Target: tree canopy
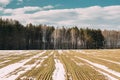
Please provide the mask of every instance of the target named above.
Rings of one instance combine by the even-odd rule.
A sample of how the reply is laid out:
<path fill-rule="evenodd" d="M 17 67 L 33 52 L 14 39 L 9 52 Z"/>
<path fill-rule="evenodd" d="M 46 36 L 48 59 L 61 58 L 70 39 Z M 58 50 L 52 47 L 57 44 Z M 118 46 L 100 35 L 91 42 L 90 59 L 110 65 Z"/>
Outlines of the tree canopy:
<path fill-rule="evenodd" d="M 107 31 L 109 30 L 102 31 L 99 29 L 93 29 L 85 28 L 87 29 L 75 27 L 66 27 L 68 28 L 63 27 L 59 28 L 55 28 L 54 26 L 40 25 L 34 25 L 31 23 L 25 26 L 20 23 L 19 21 L 6 19 L 7 20 L 3 20 L 1 17 L 0 22 L 0 48 L 1 50 L 5 50 L 7 49 L 11 50 L 16 49 L 14 50 L 23 49 L 91 49 L 108 48 L 120 48 L 120 31 Z"/>

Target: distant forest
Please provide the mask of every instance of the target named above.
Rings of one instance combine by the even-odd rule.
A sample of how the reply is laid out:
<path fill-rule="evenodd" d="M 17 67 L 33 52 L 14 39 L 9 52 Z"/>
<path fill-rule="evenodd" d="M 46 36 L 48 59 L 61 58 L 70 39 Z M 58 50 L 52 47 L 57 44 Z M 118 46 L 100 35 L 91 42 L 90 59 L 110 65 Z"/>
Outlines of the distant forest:
<path fill-rule="evenodd" d="M 57 28 L 53 26 L 41 25 L 34 25 L 30 23 L 25 26 L 23 26 L 20 22 L 15 20 L 5 19 L 0 18 L 0 49 L 3 50 L 20 50 L 37 49 L 95 49 L 116 48 L 120 48 L 120 31 L 110 30 L 104 30 L 104 31 L 99 29 L 79 28 L 77 26 L 73 27 L 69 27 L 65 28 L 66 27 Z"/>

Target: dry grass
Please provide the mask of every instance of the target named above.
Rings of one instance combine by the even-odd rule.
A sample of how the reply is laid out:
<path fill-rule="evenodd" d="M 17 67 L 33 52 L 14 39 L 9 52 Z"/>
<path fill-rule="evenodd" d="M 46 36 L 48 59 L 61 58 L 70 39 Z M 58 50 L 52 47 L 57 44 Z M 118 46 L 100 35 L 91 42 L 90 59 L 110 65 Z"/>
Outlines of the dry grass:
<path fill-rule="evenodd" d="M 16 63 L 22 60 L 27 59 L 41 52 L 42 51 L 31 51 L 31 52 L 19 55 L 14 54 L 14 52 L 9 54 L 12 54 L 10 56 L 8 55 L 5 56 L 5 58 L 1 58 L 0 61 L 1 62 L 7 61 L 9 62 L 6 62 L 1 65 L 0 64 L 0 68 L 2 68 L 8 65 Z M 25 55 L 28 54 L 30 55 Z M 10 61 L 8 61 L 8 60 L 9 60 Z"/>
<path fill-rule="evenodd" d="M 91 65 L 85 61 L 80 59 L 76 58 L 76 56 L 90 61 L 94 63 L 100 64 L 105 66 L 114 71 L 119 72 L 120 72 L 120 64 L 116 64 L 120 62 L 120 50 L 118 49 L 114 49 L 116 50 L 68 50 L 70 51 L 66 50 L 61 51 L 64 53 L 60 53 L 56 50 L 47 50 L 46 53 L 43 54 L 37 57 L 32 59 L 24 64 L 22 68 L 22 66 L 17 69 L 9 74 L 7 77 L 9 77 L 13 75 L 15 75 L 20 72 L 25 70 L 24 66 L 30 66 L 34 64 L 36 65 L 29 70 L 28 70 L 24 73 L 20 75 L 19 76 L 16 80 L 48 80 L 52 80 L 52 76 L 55 69 L 55 64 L 54 59 L 59 59 L 60 61 L 64 66 L 65 72 L 66 70 L 66 76 L 65 74 L 66 80 L 108 80 L 105 75 L 100 73 L 98 70 L 102 71 L 113 77 L 114 77 L 119 80 L 120 78 L 120 77 L 117 77 L 111 73 L 108 72 L 98 68 L 92 65 Z M 10 53 L 11 55 L 0 54 L 1 55 L 0 62 L 1 65 L 0 66 L 1 69 L 6 66 L 19 62 L 19 61 L 28 59 L 44 51 L 40 50 L 37 50 L 39 51 L 31 51 L 27 53 L 23 54 L 25 55 L 21 54 L 17 55 L 12 52 Z"/>
<path fill-rule="evenodd" d="M 104 65 L 113 70 L 120 72 L 120 65 L 118 64 L 116 64 L 111 62 L 105 61 L 108 60 L 120 62 L 116 60 L 116 56 L 119 57 L 120 59 L 119 55 L 120 57 L 120 53 L 118 51 L 118 54 L 116 50 L 116 54 L 111 52 L 110 51 L 112 50 L 108 51 L 110 50 L 103 51 L 102 49 L 100 53 L 100 50 L 98 54 L 96 51 L 96 54 L 94 50 L 88 50 L 90 51 L 89 54 L 83 54 L 80 52 L 73 51 L 72 53 L 77 56 L 81 57 L 93 62 Z M 102 60 L 101 58 L 105 59 L 107 60 Z M 105 57 L 106 55 L 107 57 L 108 58 Z M 87 53 L 88 53 L 88 52 L 87 51 Z M 94 53 L 95 53 L 95 54 L 94 55 Z M 100 56 L 97 56 L 98 55 Z M 111 59 L 111 57 L 112 57 L 112 58 Z"/>
<path fill-rule="evenodd" d="M 37 64 L 41 66 L 36 67 L 36 66 L 32 68 L 32 69 L 28 71 L 24 74 L 23 74 L 16 80 L 22 80 L 20 79 L 26 76 L 26 79 L 25 80 L 29 79 L 31 77 L 36 79 L 37 80 L 52 80 L 52 75 L 54 68 L 54 64 L 53 55 L 50 56 L 41 63 L 39 63 Z M 45 54 L 40 57 L 42 57 L 46 56 L 49 52 L 50 54 L 50 51 L 46 51 L 48 52 L 46 53 Z M 42 60 L 41 58 L 40 60 Z"/>
<path fill-rule="evenodd" d="M 72 55 L 70 54 L 65 53 L 67 54 L 61 56 L 64 63 L 66 67 L 67 71 L 67 80 L 71 80 L 70 79 L 71 76 L 73 80 L 99 80 L 97 79 L 102 80 L 106 80 L 104 76 L 96 71 L 96 70 L 92 68 L 88 65 L 82 61 L 80 60 L 79 60 Z M 77 63 L 79 64 L 76 64 Z"/>

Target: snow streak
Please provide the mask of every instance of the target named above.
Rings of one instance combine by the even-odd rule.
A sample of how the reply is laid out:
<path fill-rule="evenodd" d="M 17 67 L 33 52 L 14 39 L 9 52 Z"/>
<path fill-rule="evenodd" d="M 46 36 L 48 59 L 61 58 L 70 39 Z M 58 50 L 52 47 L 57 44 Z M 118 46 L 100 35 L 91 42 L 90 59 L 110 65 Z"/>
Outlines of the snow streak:
<path fill-rule="evenodd" d="M 65 73 L 66 75 L 65 70 L 63 64 L 59 61 L 61 60 L 55 59 L 54 58 L 55 64 L 55 68 L 56 68 L 53 73 L 53 77 L 52 75 L 53 80 L 65 80 Z"/>
<path fill-rule="evenodd" d="M 84 61 L 90 64 L 91 65 L 103 70 L 108 72 L 109 73 L 110 73 L 118 77 L 120 77 L 120 73 L 112 70 L 107 67 L 106 66 L 95 63 L 92 62 L 83 58 L 82 58 L 75 56 L 75 57 Z M 99 70 L 97 71 L 103 74 L 108 77 L 109 80 L 119 80 L 115 78 L 106 73 L 103 72 Z"/>
<path fill-rule="evenodd" d="M 46 51 L 43 52 L 38 54 L 26 60 L 18 61 L 20 62 L 12 64 L 0 69 L 0 80 L 14 80 L 22 73 L 19 73 L 19 74 L 8 77 L 6 76 L 8 75 L 12 72 L 13 72 L 17 69 L 21 67 L 25 64 L 31 60 L 35 58 L 37 58 L 41 55 L 45 53 Z M 24 72 L 23 70 L 22 74 Z M 34 63 L 34 65 L 35 65 L 35 64 Z M 31 68 L 31 67 L 30 66 L 30 68 Z"/>

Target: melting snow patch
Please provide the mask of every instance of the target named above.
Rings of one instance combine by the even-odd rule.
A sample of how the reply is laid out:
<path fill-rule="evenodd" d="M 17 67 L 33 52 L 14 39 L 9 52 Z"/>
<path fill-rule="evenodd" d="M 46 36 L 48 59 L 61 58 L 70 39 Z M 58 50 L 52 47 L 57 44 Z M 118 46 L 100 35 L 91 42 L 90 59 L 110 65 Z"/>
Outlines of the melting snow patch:
<path fill-rule="evenodd" d="M 62 50 L 58 50 L 58 52 L 60 55 L 64 52 Z"/>
<path fill-rule="evenodd" d="M 41 59 L 40 64 L 37 65 L 36 68 L 40 67 L 42 62 L 47 58 L 53 54 L 55 52 L 52 52 L 47 56 L 42 57 L 42 61 Z M 46 67 L 46 65 L 43 66 Z"/>
<path fill-rule="evenodd" d="M 44 59 L 43 58 L 40 62 L 40 64 L 39 64 L 35 67 L 37 68 L 41 66 L 41 63 L 43 63 Z"/>
<path fill-rule="evenodd" d="M 12 60 L 7 60 L 0 63 L 0 65 L 1 65 L 7 62 L 11 61 Z"/>
<path fill-rule="evenodd" d="M 25 77 L 20 78 L 20 80 L 37 80 L 35 78 L 31 77 L 23 76 Z"/>
<path fill-rule="evenodd" d="M 73 59 L 70 59 L 74 62 L 75 62 L 76 65 L 80 66 L 85 65 L 83 63 L 79 62 L 79 63 Z"/>
<path fill-rule="evenodd" d="M 5 67 L 1 69 L 0 70 L 0 80 L 14 80 L 21 74 L 25 72 L 26 72 L 26 70 L 28 70 L 35 66 L 38 62 L 35 63 L 35 64 L 27 66 L 24 66 L 23 65 L 33 59 L 38 57 L 46 52 L 47 51 L 43 51 L 43 52 L 32 57 L 26 60 L 23 60 L 17 63 L 12 64 Z M 17 69 L 23 66 L 24 67 L 28 67 L 27 68 L 25 71 L 22 71 L 18 73 L 15 75 L 9 76 L 11 77 L 6 77 L 6 75 L 7 75 L 12 72 L 13 72 Z"/>
<path fill-rule="evenodd" d="M 82 58 L 75 56 L 75 57 L 80 59 L 92 65 L 93 66 L 94 66 L 108 72 L 118 77 L 120 77 L 120 73 L 110 69 L 107 67 L 106 66 L 95 63 L 92 62 L 83 58 Z"/>
<path fill-rule="evenodd" d="M 54 72 L 53 73 L 52 79 L 55 80 L 65 80 L 65 70 L 63 64 L 59 61 L 61 60 L 55 59 L 54 58 L 55 64 L 55 68 L 56 68 Z"/>
<path fill-rule="evenodd" d="M 91 54 L 82 50 L 78 50 L 75 52 L 78 52 L 84 54 Z"/>
<path fill-rule="evenodd" d="M 106 76 L 108 80 L 119 80 L 115 78 L 106 73 L 99 70 L 95 70 L 102 74 Z"/>
<path fill-rule="evenodd" d="M 109 74 L 97 69 L 96 70 L 93 66 L 89 66 L 91 67 L 97 71 L 101 74 L 103 74 L 107 80 L 119 80 L 115 78 L 110 75 Z"/>
<path fill-rule="evenodd" d="M 113 61 L 101 58 L 97 58 L 108 62 L 109 62 L 120 65 L 120 62 Z"/>

